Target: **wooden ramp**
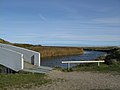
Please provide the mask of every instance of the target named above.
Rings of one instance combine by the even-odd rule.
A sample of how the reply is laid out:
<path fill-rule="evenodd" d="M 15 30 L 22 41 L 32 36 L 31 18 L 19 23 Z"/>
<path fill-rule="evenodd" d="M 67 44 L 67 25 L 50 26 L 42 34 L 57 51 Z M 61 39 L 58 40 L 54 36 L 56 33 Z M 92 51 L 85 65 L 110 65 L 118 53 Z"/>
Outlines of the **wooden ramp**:
<path fill-rule="evenodd" d="M 21 71 L 24 71 L 34 73 L 46 73 L 52 70 L 52 68 L 43 66 L 39 66 L 39 67 L 31 64 L 27 62 L 24 62 L 24 69 Z"/>

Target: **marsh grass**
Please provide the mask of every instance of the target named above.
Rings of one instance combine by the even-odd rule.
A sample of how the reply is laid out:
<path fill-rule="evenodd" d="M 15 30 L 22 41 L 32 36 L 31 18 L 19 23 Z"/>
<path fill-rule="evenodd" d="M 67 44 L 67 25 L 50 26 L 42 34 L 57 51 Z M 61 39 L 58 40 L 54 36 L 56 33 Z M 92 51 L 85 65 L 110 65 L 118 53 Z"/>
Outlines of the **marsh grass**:
<path fill-rule="evenodd" d="M 33 74 L 31 73 L 27 74 L 29 73 L 25 74 L 20 73 L 18 74 L 0 74 L 0 89 L 2 90 L 6 90 L 10 88 L 30 88 L 34 86 L 39 86 L 43 84 L 49 83 L 51 80 L 46 78 L 47 76 L 44 74 Z"/>
<path fill-rule="evenodd" d="M 41 46 L 36 46 L 35 47 L 31 47 L 27 48 L 41 53 L 41 57 L 43 58 L 48 57 L 61 56 L 74 55 L 80 54 L 78 55 L 83 54 L 83 49 L 82 48 L 72 47 L 55 47 Z"/>

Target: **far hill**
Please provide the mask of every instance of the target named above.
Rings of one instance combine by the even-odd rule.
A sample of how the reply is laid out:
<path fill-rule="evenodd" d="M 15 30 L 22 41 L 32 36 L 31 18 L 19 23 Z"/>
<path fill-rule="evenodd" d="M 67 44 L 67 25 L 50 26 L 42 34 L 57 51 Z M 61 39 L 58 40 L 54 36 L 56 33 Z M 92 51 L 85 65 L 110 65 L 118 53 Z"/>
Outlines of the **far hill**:
<path fill-rule="evenodd" d="M 0 43 L 7 44 L 11 44 L 11 43 L 7 41 L 0 38 Z"/>
<path fill-rule="evenodd" d="M 12 43 L 0 38 L 0 43 L 4 44 L 8 44 L 16 46 L 25 48 L 35 46 L 40 46 L 42 45 L 38 45 L 26 44 L 16 43 Z"/>

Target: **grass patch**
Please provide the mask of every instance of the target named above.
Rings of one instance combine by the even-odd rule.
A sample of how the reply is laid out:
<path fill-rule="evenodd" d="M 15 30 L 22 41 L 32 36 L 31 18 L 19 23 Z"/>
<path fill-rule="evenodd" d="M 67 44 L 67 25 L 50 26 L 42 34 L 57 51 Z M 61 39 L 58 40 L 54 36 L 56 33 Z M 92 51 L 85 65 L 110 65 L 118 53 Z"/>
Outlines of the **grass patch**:
<path fill-rule="evenodd" d="M 27 74 L 23 74 L 19 73 L 21 74 L 0 74 L 0 89 L 5 90 L 7 90 L 9 88 L 31 88 L 33 86 L 39 86 L 43 84 L 47 83 L 51 81 L 50 79 L 47 79 L 45 74 L 29 74 L 31 73 Z"/>
<path fill-rule="evenodd" d="M 91 71 L 98 72 L 111 73 L 115 72 L 120 74 L 120 64 L 107 65 L 105 64 L 100 64 L 99 68 L 97 65 L 98 64 L 93 63 L 95 64 L 81 64 L 77 66 L 73 67 L 68 70 L 67 69 L 63 69 L 61 70 L 65 72 L 78 71 Z"/>

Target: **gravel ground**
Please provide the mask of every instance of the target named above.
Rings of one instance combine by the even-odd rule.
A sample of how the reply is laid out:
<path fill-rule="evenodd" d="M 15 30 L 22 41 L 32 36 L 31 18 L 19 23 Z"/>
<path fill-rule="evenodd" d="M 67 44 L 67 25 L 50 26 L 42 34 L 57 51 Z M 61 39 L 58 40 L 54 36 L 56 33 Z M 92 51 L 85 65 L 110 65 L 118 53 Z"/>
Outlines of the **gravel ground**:
<path fill-rule="evenodd" d="M 102 73 L 86 72 L 63 72 L 54 70 L 52 71 L 51 72 L 47 74 L 53 81 L 51 84 L 44 85 L 38 88 L 39 87 L 36 87 L 32 90 L 120 90 L 120 75 L 115 74 L 115 75 L 108 73 Z"/>
<path fill-rule="evenodd" d="M 48 76 L 48 78 L 52 79 L 52 82 L 48 84 L 40 86 L 41 87 L 34 87 L 30 89 L 31 88 L 27 89 L 22 89 L 25 90 L 120 90 L 120 75 L 107 73 L 103 73 L 87 72 L 82 72 L 84 71 L 80 72 L 81 71 L 77 72 L 76 71 L 72 72 L 63 72 L 55 70 L 52 71 L 47 74 Z"/>

